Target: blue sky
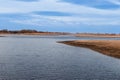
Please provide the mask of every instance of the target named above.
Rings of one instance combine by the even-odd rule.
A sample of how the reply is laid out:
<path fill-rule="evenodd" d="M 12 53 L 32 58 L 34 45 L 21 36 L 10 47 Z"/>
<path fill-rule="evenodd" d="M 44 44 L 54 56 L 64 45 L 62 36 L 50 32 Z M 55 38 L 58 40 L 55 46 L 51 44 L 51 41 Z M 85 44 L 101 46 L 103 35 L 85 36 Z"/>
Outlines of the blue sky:
<path fill-rule="evenodd" d="M 74 32 L 88 32 L 114 33 L 120 33 L 120 0 L 0 0 L 0 29 L 21 30 L 19 29 L 34 29 L 42 31 L 55 31 Z"/>

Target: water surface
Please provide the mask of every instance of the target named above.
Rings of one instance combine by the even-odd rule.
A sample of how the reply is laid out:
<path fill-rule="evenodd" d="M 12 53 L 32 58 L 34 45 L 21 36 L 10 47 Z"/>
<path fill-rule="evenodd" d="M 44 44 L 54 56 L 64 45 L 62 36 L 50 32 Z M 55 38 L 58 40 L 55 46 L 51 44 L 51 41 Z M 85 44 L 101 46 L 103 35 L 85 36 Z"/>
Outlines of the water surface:
<path fill-rule="evenodd" d="M 7 37 L 0 37 L 0 80 L 120 80 L 120 60 L 118 59 L 106 56 L 92 50 L 86 48 L 82 48 L 78 47 L 70 46 L 58 43 L 55 41 L 71 40 L 81 39 L 80 40 L 86 39 L 84 40 L 91 39 L 102 39 L 100 38 L 80 38 L 68 36 L 51 36 L 53 37 L 47 36 L 48 37 L 42 36 L 9 36 Z M 103 39 L 120 40 L 119 38 L 101 38 Z"/>

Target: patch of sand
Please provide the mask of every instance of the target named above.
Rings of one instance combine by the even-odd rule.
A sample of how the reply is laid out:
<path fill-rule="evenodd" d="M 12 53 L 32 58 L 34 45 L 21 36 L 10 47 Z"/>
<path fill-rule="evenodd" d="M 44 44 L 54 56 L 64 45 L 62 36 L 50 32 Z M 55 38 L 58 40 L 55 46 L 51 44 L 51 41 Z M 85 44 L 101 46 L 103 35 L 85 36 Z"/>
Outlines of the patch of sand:
<path fill-rule="evenodd" d="M 74 41 L 64 41 L 59 43 L 69 44 L 68 45 L 83 47 L 88 48 L 89 48 L 93 50 L 97 51 L 106 55 L 118 58 L 120 58 L 120 40 L 78 40 Z"/>

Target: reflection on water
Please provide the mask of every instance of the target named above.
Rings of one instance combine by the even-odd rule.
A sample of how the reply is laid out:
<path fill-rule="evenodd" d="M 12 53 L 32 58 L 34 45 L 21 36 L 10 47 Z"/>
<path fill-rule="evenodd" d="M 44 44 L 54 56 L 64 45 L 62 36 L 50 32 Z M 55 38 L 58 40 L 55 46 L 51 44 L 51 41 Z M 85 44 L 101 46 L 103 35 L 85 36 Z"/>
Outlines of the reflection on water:
<path fill-rule="evenodd" d="M 1 37 L 0 40 L 0 80 L 119 80 L 120 78 L 120 60 L 103 55 L 89 49 L 82 48 L 70 46 L 62 44 L 56 43 L 56 41 L 66 40 L 83 39 L 100 39 L 98 38 L 78 38 L 69 36 L 65 36 L 53 37 L 55 36 L 50 37 L 46 37 L 34 36 L 36 37 L 30 36 L 12 36 L 7 37 Z M 113 39 L 115 38 L 110 38 Z"/>

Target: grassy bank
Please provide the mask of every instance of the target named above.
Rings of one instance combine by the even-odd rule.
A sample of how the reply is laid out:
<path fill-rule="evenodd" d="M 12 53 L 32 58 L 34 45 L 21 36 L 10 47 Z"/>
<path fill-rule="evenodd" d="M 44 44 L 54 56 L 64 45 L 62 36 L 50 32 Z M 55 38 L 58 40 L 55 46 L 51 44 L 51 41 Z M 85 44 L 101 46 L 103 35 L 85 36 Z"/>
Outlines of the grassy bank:
<path fill-rule="evenodd" d="M 106 55 L 118 58 L 120 58 L 120 40 L 78 40 L 74 41 L 63 41 L 59 43 L 63 43 L 69 45 L 81 47 L 90 48 L 91 49 L 99 52 Z"/>

